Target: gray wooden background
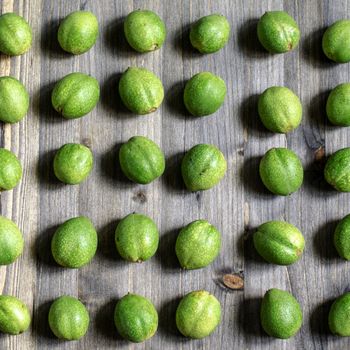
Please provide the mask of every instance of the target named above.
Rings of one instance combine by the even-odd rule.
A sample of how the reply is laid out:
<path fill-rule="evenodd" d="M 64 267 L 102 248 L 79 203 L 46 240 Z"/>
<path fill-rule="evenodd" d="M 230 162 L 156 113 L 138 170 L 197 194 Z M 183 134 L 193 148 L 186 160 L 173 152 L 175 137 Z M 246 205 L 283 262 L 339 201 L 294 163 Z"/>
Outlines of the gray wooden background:
<path fill-rule="evenodd" d="M 12 58 L 0 56 L 0 75 L 12 75 L 24 83 L 31 94 L 31 106 L 27 118 L 17 125 L 0 125 L 0 145 L 17 153 L 24 167 L 23 181 L 14 190 L 1 193 L 0 202 L 1 214 L 14 220 L 23 231 L 26 245 L 23 256 L 14 264 L 0 268 L 0 291 L 23 299 L 33 312 L 33 322 L 29 331 L 19 336 L 0 335 L 0 349 L 211 349 L 350 349 L 350 340 L 329 335 L 327 317 L 330 302 L 350 287 L 349 264 L 337 257 L 331 239 L 336 222 L 350 211 L 349 195 L 337 193 L 324 184 L 322 173 L 325 155 L 348 145 L 349 129 L 331 126 L 326 122 L 325 101 L 329 90 L 339 83 L 349 81 L 349 65 L 336 65 L 326 60 L 321 49 L 321 38 L 326 26 L 338 19 L 349 16 L 350 1 L 342 0 L 269 0 L 196 0 L 98 0 L 1 0 L 0 13 L 12 11 L 24 16 L 33 28 L 33 47 L 27 54 Z M 51 260 L 50 240 L 57 225 L 76 215 L 88 215 L 97 227 L 100 239 L 98 253 L 90 265 L 78 270 L 61 269 Z M 285 219 L 299 227 L 306 236 L 306 251 L 299 262 L 289 267 L 272 266 L 262 261 L 252 249 L 251 234 L 259 224 L 272 219 Z M 178 229 L 197 218 L 207 219 L 219 228 L 224 238 L 220 257 L 209 268 L 187 272 L 180 270 L 174 252 L 174 245 Z M 134 210 L 154 217 L 161 233 L 160 247 L 155 257 L 143 264 L 126 263 L 119 258 L 114 247 L 114 232 L 117 221 Z M 167 157 L 167 170 L 162 178 L 147 186 L 134 185 L 122 176 L 117 163 L 117 148 L 132 135 L 145 135 L 161 145 Z M 222 323 L 212 336 L 202 340 L 187 340 L 176 331 L 174 313 L 180 297 L 190 291 L 202 288 L 209 290 L 221 301 L 223 312 Z M 93 112 L 82 119 L 66 121 L 51 108 L 50 95 L 54 82 L 73 71 L 89 72 L 101 82 L 101 101 Z M 223 181 L 210 191 L 190 194 L 184 189 L 178 167 L 185 151 L 194 145 L 203 142 L 218 145 L 228 159 L 228 171 Z M 258 160 L 270 147 L 287 145 L 301 157 L 305 170 L 305 181 L 301 190 L 287 198 L 270 195 L 263 187 L 258 176 Z M 259 305 L 264 292 L 273 286 L 291 291 L 301 303 L 304 315 L 303 328 L 294 338 L 285 341 L 268 338 L 259 326 Z M 150 297 L 159 311 L 159 331 L 150 341 L 136 345 L 122 340 L 114 329 L 113 311 L 116 300 L 129 291 Z M 304 109 L 302 126 L 287 136 L 268 133 L 258 120 L 256 104 L 258 94 L 271 85 L 284 85 L 294 90 L 301 98 Z M 119 100 L 117 86 L 120 75 L 127 67 L 136 65 L 148 68 L 161 77 L 167 95 L 158 112 L 144 116 L 136 116 L 126 111 Z M 223 77 L 228 87 L 228 94 L 223 107 L 214 115 L 196 119 L 186 114 L 182 102 L 183 83 L 194 74 L 207 69 Z M 266 10 L 287 10 L 299 23 L 303 35 L 296 51 L 283 55 L 269 55 L 262 50 L 256 38 L 256 21 Z M 64 293 L 81 298 L 90 312 L 91 322 L 88 334 L 80 342 L 63 342 L 53 337 L 47 325 L 47 314 L 51 301 Z M 167 40 L 161 50 L 147 54 L 138 54 L 129 48 L 123 36 L 122 23 L 128 13 L 137 8 L 152 9 L 164 19 L 168 30 Z M 77 9 L 89 9 L 97 15 L 100 26 L 100 36 L 94 48 L 87 53 L 76 57 L 65 53 L 58 47 L 56 36 L 59 20 Z M 53 153 L 66 142 L 80 142 L 90 145 L 95 155 L 95 165 L 91 176 L 81 186 L 64 186 L 54 179 L 51 168 Z M 188 26 L 199 17 L 216 12 L 226 15 L 233 27 L 229 44 L 217 54 L 202 56 L 191 50 L 188 39 Z M 245 291 L 233 291 L 223 286 L 221 277 L 226 273 L 244 273 Z"/>

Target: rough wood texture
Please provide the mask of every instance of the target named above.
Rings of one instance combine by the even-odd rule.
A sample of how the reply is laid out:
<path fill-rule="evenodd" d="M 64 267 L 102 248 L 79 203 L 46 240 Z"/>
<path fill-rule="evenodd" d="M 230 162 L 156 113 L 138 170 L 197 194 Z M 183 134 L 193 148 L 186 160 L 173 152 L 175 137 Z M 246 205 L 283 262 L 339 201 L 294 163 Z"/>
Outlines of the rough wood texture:
<path fill-rule="evenodd" d="M 34 40 L 32 50 L 23 56 L 11 58 L 0 56 L 0 75 L 14 75 L 25 84 L 31 94 L 31 108 L 26 119 L 18 124 L 0 126 L 0 144 L 18 154 L 24 168 L 24 179 L 16 189 L 0 194 L 1 214 L 13 219 L 23 231 L 26 243 L 24 254 L 15 264 L 0 269 L 0 289 L 2 293 L 16 295 L 25 301 L 33 312 L 33 323 L 29 332 L 16 337 L 0 336 L 0 349 L 211 349 L 345 349 L 350 347 L 350 341 L 329 335 L 327 317 L 330 302 L 349 288 L 349 264 L 337 258 L 331 242 L 335 222 L 350 212 L 349 195 L 337 193 L 325 185 L 322 175 L 323 156 L 348 145 L 349 129 L 329 126 L 325 116 L 325 99 L 329 90 L 340 82 L 349 81 L 349 65 L 335 65 L 326 60 L 321 51 L 321 36 L 326 26 L 350 13 L 350 2 L 345 0 L 322 1 L 232 0 L 221 1 L 129 0 L 70 1 L 38 0 L 2 0 L 0 7 L 1 13 L 13 11 L 23 15 L 33 28 Z M 91 264 L 79 270 L 58 268 L 50 256 L 50 239 L 58 224 L 78 214 L 90 216 L 98 229 L 100 237 L 98 253 Z M 270 219 L 285 219 L 299 227 L 307 238 L 306 252 L 300 262 L 288 268 L 268 265 L 259 258 L 252 247 L 251 234 L 257 225 Z M 179 228 L 197 218 L 205 218 L 218 227 L 223 235 L 223 247 L 219 258 L 208 268 L 190 272 L 180 271 L 174 252 L 174 243 Z M 178 334 L 174 321 L 174 314 L 179 298 L 186 293 L 202 287 L 215 294 L 222 303 L 223 313 L 222 324 L 212 336 L 200 341 L 189 341 Z M 113 244 L 114 229 L 119 219 L 133 211 L 143 212 L 154 218 L 161 232 L 161 244 L 156 257 L 143 264 L 127 264 L 118 257 Z M 159 143 L 167 156 L 167 171 L 161 179 L 148 186 L 133 185 L 122 176 L 116 160 L 119 145 L 133 135 L 145 135 Z M 51 108 L 50 95 L 54 82 L 72 71 L 89 72 L 101 82 L 102 100 L 91 114 L 79 120 L 65 121 Z M 158 334 L 144 344 L 134 345 L 123 341 L 115 331 L 112 318 L 115 301 L 129 291 L 144 295 L 152 299 L 159 311 L 160 320 Z M 179 166 L 183 153 L 195 144 L 203 142 L 217 144 L 228 158 L 228 172 L 223 181 L 214 189 L 201 193 L 190 193 L 184 190 L 179 173 Z M 304 323 L 300 333 L 288 341 L 274 340 L 263 334 L 258 321 L 260 300 L 266 290 L 273 287 L 290 290 L 303 305 Z M 162 78 L 166 92 L 166 98 L 160 110 L 150 115 L 138 117 L 127 112 L 119 100 L 116 86 L 120 75 L 130 65 L 141 65 L 152 70 Z M 288 146 L 299 154 L 305 168 L 305 183 L 300 191 L 287 198 L 273 196 L 264 190 L 258 176 L 258 162 L 263 153 L 273 146 Z M 256 103 L 258 94 L 271 85 L 284 85 L 291 88 L 301 97 L 304 108 L 304 120 L 298 130 L 287 136 L 271 134 L 263 128 L 257 117 Z M 186 114 L 182 102 L 182 91 L 185 80 L 205 69 L 224 77 L 229 91 L 224 106 L 214 116 L 196 119 Z M 272 56 L 262 50 L 256 39 L 256 20 L 267 10 L 284 9 L 296 18 L 302 31 L 302 39 L 298 49 L 289 54 Z M 70 294 L 81 298 L 88 308 L 91 316 L 90 332 L 79 342 L 63 342 L 54 338 L 47 325 L 47 314 L 51 300 L 63 294 Z M 125 15 L 137 7 L 155 10 L 166 22 L 168 35 L 165 45 L 157 52 L 142 55 L 130 50 L 123 36 L 122 23 Z M 57 46 L 56 35 L 59 20 L 76 9 L 89 9 L 98 16 L 101 34 L 97 43 L 88 53 L 74 57 L 65 53 Z M 65 186 L 57 182 L 52 174 L 51 165 L 53 152 L 66 142 L 82 142 L 90 145 L 95 155 L 95 168 L 89 179 L 79 186 Z M 202 56 L 192 50 L 188 41 L 188 27 L 195 19 L 213 12 L 225 14 L 233 27 L 230 43 L 217 54 Z M 230 273 L 244 274 L 245 291 L 227 289 L 221 282 L 223 276 Z"/>

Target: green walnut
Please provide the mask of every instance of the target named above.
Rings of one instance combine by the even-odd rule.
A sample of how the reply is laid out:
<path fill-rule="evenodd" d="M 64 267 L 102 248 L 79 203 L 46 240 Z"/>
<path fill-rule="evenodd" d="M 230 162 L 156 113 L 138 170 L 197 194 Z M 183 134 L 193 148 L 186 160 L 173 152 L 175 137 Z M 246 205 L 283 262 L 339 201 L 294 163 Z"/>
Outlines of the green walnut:
<path fill-rule="evenodd" d="M 343 258 L 347 260 L 350 260 L 350 214 L 346 216 L 338 223 L 338 224 L 335 230 L 333 239 L 335 247 L 339 255 Z"/>
<path fill-rule="evenodd" d="M 131 294 L 129 293 L 120 299 L 116 305 L 114 313 L 114 322 L 118 332 L 124 338 L 132 342 L 139 343 L 151 338 L 156 333 L 158 326 L 158 314 L 154 306 L 150 300 L 142 296 L 135 294 Z"/>
<path fill-rule="evenodd" d="M 24 18 L 14 13 L 6 13 L 0 16 L 0 51 L 7 55 L 13 56 L 22 54 L 26 52 L 30 49 L 32 42 L 32 30 L 31 28 Z"/>
<path fill-rule="evenodd" d="M 4 148 L 0 148 L 0 191 L 8 190 L 12 189 L 18 184 L 22 177 L 22 167 L 20 162 L 16 156 L 10 151 Z"/>
<path fill-rule="evenodd" d="M 260 95 L 258 103 L 258 112 L 261 120 L 265 127 L 271 131 L 277 133 L 287 133 L 297 128 L 302 120 L 302 106 L 298 96 L 294 94 L 291 90 L 285 87 L 274 86 L 267 89 Z"/>
<path fill-rule="evenodd" d="M 322 39 L 322 47 L 325 54 L 328 58 L 338 63 L 345 63 L 350 62 L 350 20 L 339 20 L 332 24 L 325 32 Z"/>
<path fill-rule="evenodd" d="M 201 53 L 207 54 L 216 52 L 223 48 L 229 40 L 230 32 L 230 25 L 228 21 L 225 16 L 217 14 L 213 14 L 201 18 L 193 25 L 190 31 L 190 41 L 193 47 L 197 49 Z"/>
<path fill-rule="evenodd" d="M 161 105 L 164 97 L 164 91 L 162 83 L 157 76 L 147 69 L 134 67 L 129 67 L 123 74 L 119 82 L 119 93 L 123 103 L 129 110 L 137 114 L 141 115 L 153 112 Z"/>
<path fill-rule="evenodd" d="M 153 220 L 147 216 L 140 214 L 134 213 L 128 215 L 121 220 L 117 226 L 115 233 L 115 242 L 118 252 L 125 260 L 133 262 L 142 262 L 148 260 L 154 255 L 158 248 L 159 240 L 159 235 L 157 227 Z"/>
<path fill-rule="evenodd" d="M 350 83 L 344 83 L 335 87 L 331 92 L 328 97 L 326 107 L 327 116 L 330 122 L 335 125 L 342 126 L 350 126 Z"/>
<path fill-rule="evenodd" d="M 62 296 L 58 298 L 51 304 L 48 317 L 49 325 L 55 336 L 61 339 L 68 340 L 77 340 L 83 337 L 87 332 L 89 325 L 89 314 L 85 306 L 76 298 L 69 296 Z"/>
<path fill-rule="evenodd" d="M 184 91 L 184 103 L 188 111 L 195 116 L 206 116 L 215 113 L 220 108 L 224 101 L 226 94 L 226 84 L 221 78 L 209 72 L 202 72 L 195 75 L 186 83 Z"/>
<path fill-rule="evenodd" d="M 16 224 L 12 221 L 0 215 L 0 265 L 7 265 L 12 263 L 22 254 L 24 245 L 24 240 L 21 232 Z"/>
<path fill-rule="evenodd" d="M 196 339 L 201 339 L 211 334 L 219 324 L 221 319 L 221 306 L 219 301 L 215 297 L 205 290 L 199 290 L 188 293 L 185 297 L 183 297 L 178 306 L 176 312 L 176 324 L 178 329 L 184 336 Z"/>
<path fill-rule="evenodd" d="M 93 154 L 89 148 L 81 144 L 69 143 L 61 147 L 55 155 L 53 165 L 55 174 L 58 179 L 64 183 L 73 185 L 78 184 L 85 180 L 88 176 L 93 168 Z"/>
<path fill-rule="evenodd" d="M 290 194 L 298 190 L 302 184 L 303 180 L 303 168 L 300 160 L 296 154 L 290 150 L 285 148 L 273 148 L 266 152 L 260 162 L 259 170 L 261 179 L 268 190 L 275 194 L 285 196 Z"/>
<path fill-rule="evenodd" d="M 262 301 L 260 313 L 261 324 L 266 333 L 272 337 L 283 339 L 287 339 L 295 335 L 299 330 L 302 324 L 303 317 L 301 308 L 297 300 L 289 292 L 274 288 L 267 291 L 264 296 Z"/>
<path fill-rule="evenodd" d="M 305 245 L 305 241 L 301 232 L 293 225 L 287 222 L 281 221 L 270 221 L 259 226 L 253 237 L 254 246 L 260 255 L 267 261 L 274 264 L 283 265 L 289 265 L 294 263 L 299 260 L 303 252 Z"/>
<path fill-rule="evenodd" d="M 344 148 L 337 151 L 330 156 L 327 161 L 324 170 L 324 175 L 327 182 L 331 185 L 337 190 L 341 192 L 350 192 L 350 170 L 349 166 L 350 162 L 350 148 Z"/>
<path fill-rule="evenodd" d="M 333 334 L 344 337 L 350 337 L 350 293 L 348 292 L 341 296 L 336 299 L 331 306 L 328 317 L 328 322 L 330 330 Z"/>
<path fill-rule="evenodd" d="M 142 53 L 147 52 L 153 51 L 159 49 L 163 44 L 165 40 L 166 36 L 166 28 L 164 23 L 160 17 L 155 13 L 151 11 L 147 10 L 136 10 L 130 13 L 129 13 L 124 22 L 124 30 L 125 36 L 130 46 L 135 50 Z"/>
<path fill-rule="evenodd" d="M 0 330 L 1 332 L 13 335 L 17 335 L 26 331 L 29 327 L 31 322 L 31 318 L 30 313 L 28 308 L 22 301 L 17 298 L 13 296 L 5 295 L 0 295 Z"/>
<path fill-rule="evenodd" d="M 300 31 L 296 22 L 289 14 L 283 11 L 271 11 L 265 13 L 260 19 L 257 26 L 257 32 L 259 41 L 266 50 L 272 53 L 283 53 L 291 51 L 298 45 L 300 38 Z"/>
<path fill-rule="evenodd" d="M 165 160 L 163 152 L 158 145 L 146 137 L 140 136 L 134 136 L 121 146 L 119 153 L 119 160 L 122 170 L 126 177 L 135 182 L 141 184 L 148 184 L 150 183 L 162 175 L 165 169 Z"/>
<path fill-rule="evenodd" d="M 72 119 L 79 118 L 89 113 L 95 108 L 100 96 L 100 90 L 98 81 L 94 78 L 85 74 L 76 72 L 67 75 L 56 84 L 53 90 L 51 98 L 54 109 L 67 119 Z"/>
<path fill-rule="evenodd" d="M 9 76 L 5 76 L 0 78 L 0 121 L 7 123 L 14 123 L 18 122 L 24 118 L 27 113 L 29 106 L 29 95 L 26 89 L 22 83 L 16 79 Z"/>
<path fill-rule="evenodd" d="M 198 269 L 207 266 L 212 262 L 213 262 L 220 252 L 221 244 L 221 234 L 215 227 L 205 220 L 197 220 L 182 228 L 177 238 L 175 249 L 178 259 L 182 268 L 187 269 Z"/>
<path fill-rule="evenodd" d="M 81 54 L 86 52 L 92 48 L 96 41 L 99 33 L 98 22 L 96 16 L 92 13 L 88 11 L 75 11 L 66 16 L 60 24 L 58 31 L 58 39 L 59 43 L 63 50 L 73 54 Z"/>
<path fill-rule="evenodd" d="M 189 150 L 185 155 L 182 161 L 181 167 L 182 177 L 187 188 L 191 191 L 207 190 L 216 185 L 225 175 L 227 167 L 226 159 L 220 150 L 213 145 L 205 144 L 198 144 Z"/>
<path fill-rule="evenodd" d="M 81 216 L 79 217 L 71 218 L 59 226 L 54 235 L 51 242 L 51 249 L 53 257 L 58 264 L 64 267 L 73 268 L 79 268 L 89 263 L 96 253 L 98 240 L 97 233 L 91 221 L 86 217 Z"/>

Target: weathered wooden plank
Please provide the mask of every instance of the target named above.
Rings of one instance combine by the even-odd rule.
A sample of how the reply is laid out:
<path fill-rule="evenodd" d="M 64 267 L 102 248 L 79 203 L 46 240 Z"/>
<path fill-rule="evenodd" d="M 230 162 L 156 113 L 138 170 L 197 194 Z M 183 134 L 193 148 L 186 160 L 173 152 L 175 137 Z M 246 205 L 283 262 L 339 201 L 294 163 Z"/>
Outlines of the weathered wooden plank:
<path fill-rule="evenodd" d="M 299 263 L 287 268 L 274 267 L 263 262 L 254 251 L 249 236 L 246 246 L 246 302 L 249 315 L 244 323 L 245 327 L 249 328 L 251 337 L 247 338 L 247 346 L 253 348 L 281 349 L 304 348 L 325 348 L 329 349 L 346 348 L 350 345 L 347 339 L 340 339 L 330 335 L 327 325 L 327 319 L 330 302 L 347 288 L 348 284 L 345 270 L 348 265 L 336 257 L 332 245 L 331 236 L 334 229 L 334 221 L 339 219 L 349 211 L 346 195 L 335 193 L 324 182 L 322 172 L 324 161 L 322 154 L 325 147 L 327 154 L 346 145 L 348 130 L 330 127 L 326 121 L 325 110 L 325 100 L 329 89 L 339 83 L 337 76 L 342 77 L 342 81 L 348 80 L 349 69 L 347 65 L 334 65 L 325 59 L 321 49 L 321 39 L 325 27 L 343 16 L 348 7 L 348 2 L 307 2 L 285 1 L 283 6 L 278 2 L 272 2 L 257 11 L 253 10 L 255 17 L 266 10 L 283 8 L 296 18 L 303 33 L 301 44 L 297 51 L 281 57 L 267 57 L 255 55 L 248 63 L 258 71 L 257 79 L 252 81 L 251 92 L 260 85 L 260 91 L 271 85 L 285 85 L 293 89 L 301 97 L 304 108 L 304 119 L 301 127 L 286 138 L 272 135 L 264 131 L 258 121 L 247 128 L 258 126 L 258 132 L 249 137 L 248 129 L 248 151 L 259 159 L 253 158 L 247 171 L 256 171 L 260 157 L 271 146 L 286 146 L 291 148 L 301 157 L 306 171 L 303 189 L 288 198 L 275 198 L 266 193 L 259 183 L 258 174 L 247 181 L 254 187 L 252 192 L 245 190 L 245 195 L 248 200 L 250 216 L 248 231 L 265 221 L 273 219 L 282 219 L 290 221 L 299 227 L 305 235 L 307 244 L 303 258 Z M 286 341 L 272 340 L 263 335 L 258 320 L 258 306 L 264 291 L 272 287 L 280 287 L 291 291 L 301 303 L 304 311 L 304 324 L 302 330 L 294 339 Z M 316 160 L 321 155 L 322 160 Z"/>
<path fill-rule="evenodd" d="M 25 302 L 33 311 L 35 298 L 36 263 L 33 250 L 38 224 L 38 189 L 39 182 L 36 176 L 36 163 L 38 158 L 39 138 L 39 120 L 37 112 L 36 94 L 40 84 L 40 80 L 35 78 L 39 76 L 40 64 L 40 56 L 35 54 L 39 49 L 39 42 L 34 42 L 32 51 L 23 56 L 12 58 L 1 56 L 1 75 L 11 75 L 23 82 L 32 97 L 32 103 L 26 119 L 22 122 L 13 126 L 7 125 L 3 126 L 2 141 L 3 147 L 10 149 L 19 157 L 23 166 L 23 175 L 26 180 L 21 182 L 19 186 L 12 191 L 1 193 L 1 214 L 14 220 L 23 232 L 26 248 L 21 258 L 8 268 L 2 267 L 1 279 L 4 278 L 4 284 L 1 289 L 3 293 L 17 296 Z M 39 18 L 33 15 L 32 9 L 39 5 L 39 1 L 33 1 L 30 7 L 27 1 L 4 1 L 3 6 L 3 13 L 12 11 L 20 13 L 31 22 L 34 33 L 38 30 Z M 19 337 L 2 337 L 2 348 L 13 348 L 22 349 L 34 347 L 35 339 L 29 332 Z"/>

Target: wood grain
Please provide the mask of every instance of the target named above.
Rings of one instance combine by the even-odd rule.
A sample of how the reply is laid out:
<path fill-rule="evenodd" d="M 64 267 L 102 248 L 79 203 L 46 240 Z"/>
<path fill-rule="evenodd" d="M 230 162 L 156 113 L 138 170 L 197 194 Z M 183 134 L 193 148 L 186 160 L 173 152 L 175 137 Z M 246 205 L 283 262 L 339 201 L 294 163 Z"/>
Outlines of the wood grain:
<path fill-rule="evenodd" d="M 321 51 L 321 38 L 325 27 L 350 12 L 350 3 L 345 0 L 321 1 L 234 0 L 216 1 L 157 0 L 93 1 L 6 0 L 0 2 L 0 13 L 13 11 L 25 17 L 33 28 L 34 38 L 32 49 L 26 55 L 10 58 L 0 55 L 0 75 L 14 75 L 25 84 L 31 94 L 31 107 L 26 119 L 17 125 L 0 125 L 0 145 L 17 153 L 24 167 L 23 181 L 15 190 L 0 194 L 0 213 L 16 221 L 25 235 L 26 246 L 24 254 L 16 263 L 0 269 L 0 289 L 2 293 L 15 295 L 24 300 L 33 312 L 33 324 L 29 331 L 17 337 L 0 335 L 0 349 L 216 349 L 350 349 L 350 340 L 329 335 L 327 324 L 328 307 L 334 298 L 349 289 L 349 264 L 337 258 L 330 239 L 336 222 L 350 211 L 349 195 L 336 193 L 325 184 L 322 176 L 323 156 L 349 144 L 349 129 L 330 126 L 326 121 L 325 100 L 330 89 L 339 83 L 349 81 L 349 65 L 335 65 L 326 60 Z M 98 252 L 91 264 L 79 270 L 70 270 L 57 267 L 50 254 L 50 240 L 57 225 L 75 215 L 88 215 L 96 225 L 100 239 Z M 305 253 L 298 263 L 287 268 L 265 264 L 252 248 L 251 234 L 260 223 L 273 219 L 288 220 L 300 228 L 305 235 L 307 243 Z M 173 251 L 178 229 L 197 218 L 207 219 L 219 228 L 223 236 L 223 247 L 219 258 L 209 268 L 188 272 L 181 271 Z M 128 264 L 118 257 L 112 241 L 117 221 L 134 210 L 154 217 L 161 233 L 160 247 L 156 257 L 143 264 Z M 184 339 L 176 330 L 174 315 L 179 298 L 188 292 L 202 287 L 215 294 L 222 303 L 223 313 L 222 324 L 211 337 L 198 341 Z M 117 151 L 121 143 L 135 135 L 145 135 L 161 145 L 167 157 L 167 170 L 162 178 L 147 186 L 134 185 L 123 177 L 117 163 Z M 93 112 L 79 120 L 64 121 L 51 107 L 50 95 L 54 82 L 74 70 L 94 75 L 101 83 L 101 101 Z M 158 334 L 146 343 L 135 345 L 120 339 L 113 326 L 113 311 L 116 300 L 129 291 L 144 295 L 152 299 L 158 309 L 160 318 Z M 228 159 L 228 172 L 223 181 L 212 190 L 191 194 L 185 190 L 180 178 L 179 165 L 184 152 L 196 144 L 204 142 L 218 145 Z M 259 326 L 259 305 L 264 292 L 273 286 L 291 291 L 301 303 L 305 322 L 299 334 L 287 341 L 269 339 Z M 256 105 L 258 94 L 271 85 L 284 85 L 293 89 L 301 98 L 305 110 L 302 125 L 290 135 L 274 135 L 265 130 L 258 119 Z M 272 146 L 288 146 L 301 157 L 305 170 L 305 182 L 301 190 L 287 198 L 273 196 L 263 188 L 258 175 L 259 158 Z M 166 96 L 160 109 L 151 115 L 138 117 L 126 111 L 118 98 L 117 85 L 121 73 L 130 65 L 143 66 L 155 72 L 163 80 Z M 224 78 L 228 87 L 228 94 L 223 107 L 214 115 L 206 118 L 193 118 L 186 113 L 182 103 L 183 84 L 194 74 L 207 69 Z M 256 38 L 256 22 L 266 10 L 285 9 L 298 21 L 302 32 L 301 44 L 294 52 L 283 55 L 269 55 L 263 51 Z M 62 294 L 77 296 L 87 305 L 92 320 L 88 334 L 80 342 L 63 342 L 54 338 L 47 325 L 47 314 L 51 301 Z M 166 22 L 168 37 L 162 49 L 150 54 L 138 54 L 128 47 L 122 32 L 123 17 L 136 8 L 146 8 L 156 11 Z M 64 53 L 58 46 L 56 36 L 59 20 L 78 8 L 92 10 L 99 19 L 101 37 L 89 53 L 75 57 Z M 53 177 L 51 163 L 54 152 L 66 142 L 81 142 L 90 145 L 95 155 L 95 165 L 92 175 L 81 186 L 64 186 Z M 188 40 L 188 26 L 200 17 L 215 12 L 226 15 L 233 27 L 229 44 L 217 54 L 201 56 L 192 49 Z M 234 273 L 244 277 L 244 290 L 231 290 L 222 283 L 223 275 Z"/>

